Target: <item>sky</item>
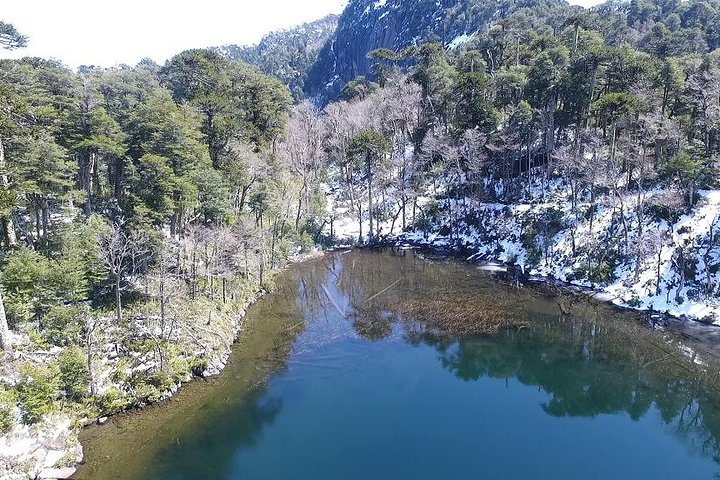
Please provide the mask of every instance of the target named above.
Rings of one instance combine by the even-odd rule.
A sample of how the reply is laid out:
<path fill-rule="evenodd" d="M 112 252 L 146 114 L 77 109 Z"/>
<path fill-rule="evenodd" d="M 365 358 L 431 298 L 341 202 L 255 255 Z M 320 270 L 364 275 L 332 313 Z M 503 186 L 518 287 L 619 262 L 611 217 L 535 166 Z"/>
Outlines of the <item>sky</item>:
<path fill-rule="evenodd" d="M 159 63 L 186 49 L 231 44 L 243 45 L 256 43 L 267 33 L 318 19 L 330 13 L 341 13 L 347 0 L 47 0 L 1 0 L 0 20 L 14 25 L 17 30 L 29 37 L 29 47 L 12 52 L 0 51 L 0 58 L 15 58 L 26 56 L 53 57 L 74 68 L 80 65 L 94 65 L 109 67 L 123 63 L 134 65 L 144 57 L 149 57 Z"/>
<path fill-rule="evenodd" d="M 230 44 L 246 45 L 256 43 L 267 33 L 318 19 L 330 13 L 340 13 L 348 0 L 90 0 L 1 0 L 4 4 L 0 12 L 0 20 L 13 24 L 19 31 L 29 37 L 29 47 L 12 52 L 0 51 L 0 58 L 18 58 L 24 56 L 33 56 L 58 59 L 71 68 L 86 65 L 109 67 L 125 63 L 133 66 L 144 57 L 151 58 L 160 64 L 175 54 L 187 49 Z M 570 3 L 586 6 L 599 2 L 595 0 L 570 0 Z"/>

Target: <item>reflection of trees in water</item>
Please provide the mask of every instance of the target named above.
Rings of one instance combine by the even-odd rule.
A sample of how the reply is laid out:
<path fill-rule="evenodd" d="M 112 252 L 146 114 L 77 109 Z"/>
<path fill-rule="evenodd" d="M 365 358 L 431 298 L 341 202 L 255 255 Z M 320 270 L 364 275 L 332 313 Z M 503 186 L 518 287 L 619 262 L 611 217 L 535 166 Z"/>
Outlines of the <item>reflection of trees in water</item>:
<path fill-rule="evenodd" d="M 718 379 L 708 374 L 700 374 L 690 359 L 670 345 L 658 345 L 658 336 L 629 325 L 604 324 L 574 319 L 547 318 L 534 321 L 530 330 L 521 332 L 506 331 L 493 338 L 464 339 L 451 347 L 443 346 L 438 349 L 443 366 L 463 380 L 476 380 L 482 377 L 499 378 L 515 378 L 524 384 L 541 387 L 551 397 L 541 408 L 551 416 L 589 417 L 627 412 L 635 421 L 646 415 L 653 404 L 668 427 L 692 449 L 717 459 L 720 453 L 720 414 L 718 400 L 720 396 L 714 386 Z"/>
<path fill-rule="evenodd" d="M 170 418 L 168 430 L 161 435 L 166 445 L 154 458 L 143 478 L 182 480 L 187 479 L 228 478 L 238 451 L 253 446 L 259 442 L 266 427 L 273 423 L 281 411 L 283 406 L 281 400 L 268 394 L 268 382 L 271 377 L 285 371 L 291 349 L 303 330 L 294 327 L 297 319 L 302 319 L 302 312 L 296 301 L 296 279 L 290 277 L 278 284 L 278 289 L 272 297 L 264 299 L 256 305 L 252 314 L 253 323 L 250 336 L 246 337 L 237 358 L 217 380 L 215 385 L 192 403 L 193 408 L 183 410 L 190 415 L 185 418 Z"/>
<path fill-rule="evenodd" d="M 582 314 L 584 320 L 560 317 L 555 298 L 500 287 L 485 274 L 452 262 L 428 262 L 417 259 L 412 252 L 387 252 L 358 251 L 343 255 L 336 255 L 305 270 L 298 299 L 310 314 L 351 320 L 357 335 L 373 341 L 385 338 L 392 333 L 393 324 L 400 324 L 408 342 L 429 344 L 439 352 L 442 365 L 460 378 L 470 381 L 483 377 L 516 378 L 524 384 L 542 388 L 551 397 L 542 407 L 546 413 L 553 416 L 591 417 L 625 412 L 637 421 L 655 407 L 667 426 L 692 449 L 715 458 L 720 457 L 720 396 L 717 377 L 705 374 L 675 345 L 665 342 L 661 336 L 629 321 L 627 316 L 600 309 Z M 444 331 L 441 326 L 405 308 L 409 303 L 426 307 L 417 311 L 441 318 L 444 311 L 435 305 L 450 305 L 446 310 L 460 312 L 460 306 L 511 322 L 521 321 L 530 325 L 525 331 L 502 330 L 494 336 L 469 338 Z"/>
<path fill-rule="evenodd" d="M 233 467 L 232 463 L 238 450 L 256 445 L 260 439 L 264 428 L 273 422 L 281 410 L 282 404 L 278 399 L 269 399 L 263 398 L 267 390 L 263 387 L 249 395 L 233 408 L 224 410 L 222 418 L 218 418 L 204 425 L 202 429 L 193 430 L 190 435 L 185 435 L 177 439 L 174 445 L 170 445 L 156 457 L 151 477 L 158 480 L 176 480 L 226 477 Z"/>
<path fill-rule="evenodd" d="M 333 275 L 333 272 L 339 265 L 338 259 L 334 256 L 323 262 L 313 262 L 306 265 L 300 272 L 298 293 L 296 299 L 297 306 L 300 311 L 304 312 L 306 317 L 309 315 L 316 318 L 322 315 L 326 312 L 325 304 L 326 306 L 327 295 L 322 287 L 327 283 L 330 283 L 330 279 Z"/>

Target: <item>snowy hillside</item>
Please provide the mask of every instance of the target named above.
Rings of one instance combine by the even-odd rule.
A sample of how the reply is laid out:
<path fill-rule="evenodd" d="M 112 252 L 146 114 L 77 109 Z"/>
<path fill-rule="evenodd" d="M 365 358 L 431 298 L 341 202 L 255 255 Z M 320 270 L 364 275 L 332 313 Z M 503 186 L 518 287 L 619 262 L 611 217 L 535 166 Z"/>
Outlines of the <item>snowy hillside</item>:
<path fill-rule="evenodd" d="M 695 207 L 683 213 L 673 222 L 649 213 L 639 217 L 633 206 L 638 200 L 637 192 L 622 199 L 603 197 L 599 199 L 594 219 L 579 217 L 572 213 L 570 188 L 558 180 L 545 185 L 545 195 L 537 181 L 520 201 L 511 204 L 474 202 L 468 199 L 442 201 L 438 211 L 443 211 L 426 228 L 399 235 L 400 240 L 412 243 L 451 247 L 475 253 L 472 259 L 495 260 L 521 266 L 527 273 L 600 290 L 617 305 L 645 310 L 649 309 L 720 325 L 720 246 L 717 238 L 720 233 L 720 190 L 700 192 L 700 199 Z M 659 190 L 642 193 L 644 203 L 669 194 Z M 621 208 L 627 209 L 621 217 Z M 452 219 L 461 219 L 454 225 Z"/>

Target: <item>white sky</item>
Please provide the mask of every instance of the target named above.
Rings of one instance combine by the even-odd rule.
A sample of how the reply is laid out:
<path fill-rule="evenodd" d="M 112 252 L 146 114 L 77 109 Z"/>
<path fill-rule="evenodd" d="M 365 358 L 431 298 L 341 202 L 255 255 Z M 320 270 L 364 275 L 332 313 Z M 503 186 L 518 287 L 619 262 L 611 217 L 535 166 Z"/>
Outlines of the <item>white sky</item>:
<path fill-rule="evenodd" d="M 82 65 L 112 66 L 123 62 L 133 66 L 144 57 L 149 57 L 161 64 L 170 57 L 186 49 L 231 44 L 243 45 L 257 43 L 265 33 L 318 19 L 330 13 L 340 13 L 348 0 L 87 0 L 1 0 L 0 20 L 10 23 L 30 39 L 28 48 L 10 52 L 0 50 L 0 58 L 18 58 L 24 56 L 34 56 L 58 59 L 72 68 Z M 570 3 L 586 5 L 600 3 L 595 0 L 570 0 Z"/>
<path fill-rule="evenodd" d="M 186 49 L 231 44 L 243 45 L 257 43 L 266 33 L 321 18 L 330 13 L 340 13 L 347 0 L 88 0 L 0 0 L 0 20 L 13 24 L 20 32 L 29 37 L 29 47 L 12 52 L 0 51 L 1 58 L 35 56 L 58 59 L 70 67 L 85 65 L 111 66 L 122 63 L 134 65 L 144 57 L 149 57 L 161 64 L 170 57 Z"/>

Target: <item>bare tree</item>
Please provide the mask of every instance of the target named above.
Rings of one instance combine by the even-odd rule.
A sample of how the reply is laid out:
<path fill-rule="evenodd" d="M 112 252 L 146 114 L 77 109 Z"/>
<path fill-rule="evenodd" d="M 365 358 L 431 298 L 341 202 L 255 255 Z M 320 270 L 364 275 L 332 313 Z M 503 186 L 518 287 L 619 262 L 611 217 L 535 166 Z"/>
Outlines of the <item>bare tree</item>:
<path fill-rule="evenodd" d="M 93 398 L 97 396 L 97 387 L 95 371 L 95 365 L 94 361 L 96 345 L 96 337 L 102 327 L 106 325 L 105 320 L 101 317 L 94 315 L 89 310 L 83 315 L 84 323 L 84 329 L 85 333 L 84 337 L 89 384 L 90 393 Z"/>
<path fill-rule="evenodd" d="M 304 209 L 306 212 L 309 207 L 309 189 L 319 174 L 323 163 L 322 140 L 322 126 L 318 111 L 312 103 L 304 102 L 294 109 L 288 127 L 288 137 L 283 146 L 282 151 L 288 166 L 299 178 L 301 183 L 295 217 L 295 229 L 298 230 Z"/>
<path fill-rule="evenodd" d="M 143 234 L 136 231 L 126 233 L 118 223 L 113 223 L 104 234 L 99 237 L 98 241 L 100 254 L 105 267 L 113 278 L 116 303 L 116 319 L 119 325 L 123 321 L 122 299 L 122 293 L 127 287 L 127 280 L 138 274 L 145 265 L 149 255 L 147 244 L 147 237 Z"/>
<path fill-rule="evenodd" d="M 705 290 L 707 295 L 713 295 L 715 288 L 712 278 L 711 252 L 717 245 L 720 238 L 720 234 L 715 230 L 720 220 L 720 214 L 715 214 L 709 227 L 708 238 L 704 251 L 701 256 L 705 270 L 706 280 Z"/>
<path fill-rule="evenodd" d="M 469 177 L 470 175 L 471 194 L 475 194 L 474 186 L 478 183 L 480 177 L 486 166 L 488 158 L 485 146 L 487 142 L 487 138 L 485 134 L 476 129 L 466 130 L 460 140 L 459 151 L 465 161 Z"/>

